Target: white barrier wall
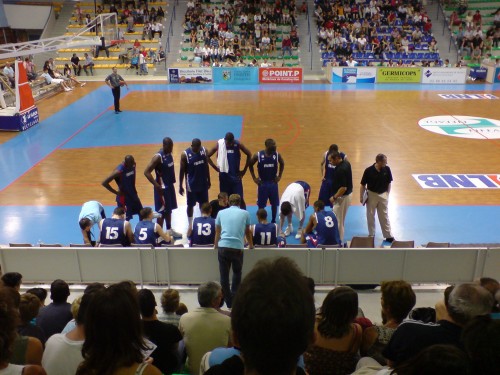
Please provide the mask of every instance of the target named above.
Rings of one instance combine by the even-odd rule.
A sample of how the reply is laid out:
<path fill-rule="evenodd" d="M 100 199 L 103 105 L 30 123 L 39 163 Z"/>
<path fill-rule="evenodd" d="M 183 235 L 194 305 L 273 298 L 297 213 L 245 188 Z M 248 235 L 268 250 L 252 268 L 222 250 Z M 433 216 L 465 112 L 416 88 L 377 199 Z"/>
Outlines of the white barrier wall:
<path fill-rule="evenodd" d="M 3 272 L 20 272 L 23 276 L 23 283 L 49 283 L 59 278 L 71 283 L 88 283 L 95 282 L 112 283 L 124 280 L 131 280 L 139 284 L 198 284 L 211 280 L 219 280 L 217 252 L 210 248 L 183 248 L 161 249 L 119 248 L 0 248 L 0 261 Z M 500 279 L 500 249 L 477 249 L 471 248 L 457 249 L 281 249 L 257 249 L 244 251 L 244 276 L 261 259 L 281 256 L 285 256 L 294 260 L 305 275 L 312 277 L 318 285 L 357 284 L 377 284 L 383 280 L 402 279 L 412 283 L 454 283 L 469 282 L 484 276 Z"/>

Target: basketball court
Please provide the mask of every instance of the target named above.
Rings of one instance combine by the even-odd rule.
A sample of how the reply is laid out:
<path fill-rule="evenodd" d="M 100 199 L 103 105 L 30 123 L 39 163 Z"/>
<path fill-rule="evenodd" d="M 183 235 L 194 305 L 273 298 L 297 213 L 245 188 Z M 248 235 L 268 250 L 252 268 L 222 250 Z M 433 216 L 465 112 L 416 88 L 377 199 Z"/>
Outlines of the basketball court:
<path fill-rule="evenodd" d="M 178 175 L 181 152 L 190 146 L 191 139 L 199 138 L 208 150 L 229 131 L 254 153 L 263 149 L 265 138 L 274 138 L 285 161 L 285 170 L 280 185 L 280 194 L 290 182 L 301 179 L 312 186 L 311 205 L 317 197 L 322 176 L 319 163 L 330 144 L 335 143 L 347 154 L 353 170 L 353 203 L 347 214 L 345 236 L 347 240 L 356 235 L 367 235 L 365 208 L 359 204 L 359 184 L 364 169 L 374 162 L 377 153 L 386 153 L 394 178 L 390 199 L 390 218 L 396 240 L 413 240 L 419 246 L 430 241 L 443 241 L 458 244 L 500 243 L 499 205 L 500 201 L 500 85 L 338 85 L 322 84 L 239 86 L 187 85 L 129 82 L 130 90 L 122 89 L 121 107 L 124 112 L 116 115 L 112 107 L 113 99 L 109 88 L 102 83 L 92 82 L 85 87 L 44 100 L 39 105 L 41 124 L 21 133 L 0 133 L 1 150 L 0 211 L 4 221 L 0 229 L 0 243 L 81 243 L 81 236 L 77 221 L 81 205 L 88 200 L 100 200 L 110 216 L 116 198 L 100 185 L 128 153 L 137 161 L 137 190 L 144 206 L 153 206 L 153 188 L 142 173 L 166 136 L 173 138 L 175 167 Z M 255 223 L 256 187 L 248 172 L 244 178 L 245 199 Z M 184 197 L 178 195 L 179 210 L 174 211 L 173 228 L 185 233 L 187 226 Z M 210 199 L 215 199 L 219 191 L 217 174 L 212 169 Z M 376 244 L 381 245 L 383 237 L 377 226 Z"/>

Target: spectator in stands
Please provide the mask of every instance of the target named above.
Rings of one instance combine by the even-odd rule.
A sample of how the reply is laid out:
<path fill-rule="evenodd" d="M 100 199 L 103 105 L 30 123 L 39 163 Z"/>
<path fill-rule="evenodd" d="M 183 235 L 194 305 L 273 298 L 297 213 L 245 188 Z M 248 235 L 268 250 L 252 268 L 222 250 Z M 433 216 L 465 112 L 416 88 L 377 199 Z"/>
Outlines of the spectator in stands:
<path fill-rule="evenodd" d="M 63 79 L 65 79 L 74 83 L 75 84 L 79 84 L 81 88 L 87 84 L 84 81 L 83 83 L 79 81 L 73 76 L 72 71 L 68 64 L 65 64 L 65 66 L 63 70 Z"/>
<path fill-rule="evenodd" d="M 165 15 L 165 13 L 161 6 L 159 6 L 157 10 L 157 17 L 159 17 L 163 18 Z M 161 19 L 160 20 L 161 22 Z"/>
<path fill-rule="evenodd" d="M 300 40 L 299 40 L 297 28 L 296 26 L 292 26 L 290 32 L 290 39 L 292 43 L 292 47 L 294 48 L 298 48 Z"/>
<path fill-rule="evenodd" d="M 41 76 L 43 77 L 48 85 L 54 84 L 57 85 L 59 84 L 64 90 L 65 91 L 71 91 L 72 89 L 66 84 L 62 78 L 52 78 L 49 73 L 47 68 L 45 68 Z"/>
<path fill-rule="evenodd" d="M 75 75 L 80 76 L 82 68 L 81 63 L 80 65 L 80 60 L 76 53 L 73 53 L 73 55 L 71 59 L 72 69 L 73 67 L 74 73 Z"/>
<path fill-rule="evenodd" d="M 222 297 L 222 290 L 219 284 L 213 282 L 209 282 L 201 285 L 198 289 L 198 301 L 200 305 L 197 309 L 182 316 L 179 323 L 179 328 L 184 338 L 188 358 L 186 364 L 189 373 L 198 375 L 201 359 L 206 352 L 218 347 L 222 347 L 231 346 L 231 321 L 229 317 L 216 311 L 220 305 Z"/>
<path fill-rule="evenodd" d="M 410 284 L 404 281 L 388 281 L 381 284 L 382 325 L 375 325 L 364 330 L 363 335 L 363 341 L 361 347 L 361 354 L 372 358 L 382 365 L 386 365 L 386 361 L 382 354 L 383 349 L 385 348 L 397 327 L 406 319 L 409 313 L 415 305 L 416 301 L 416 296 Z"/>
<path fill-rule="evenodd" d="M 465 349 L 471 361 L 471 375 L 495 374 L 500 367 L 500 320 L 494 320 L 487 316 L 478 316 L 471 321 L 464 329 L 462 335 L 462 339 L 464 343 Z"/>
<path fill-rule="evenodd" d="M 14 88 L 15 88 L 15 73 L 11 63 L 10 62 L 6 62 L 3 71 L 3 73 L 10 83 L 11 87 Z"/>
<path fill-rule="evenodd" d="M 296 367 L 299 357 L 313 340 L 314 310 L 314 301 L 301 272 L 293 262 L 286 258 L 279 258 L 274 260 L 266 260 L 259 262 L 243 281 L 242 288 L 236 298 L 232 313 L 231 322 L 235 337 L 241 349 L 242 356 L 234 356 L 228 359 L 221 364 L 212 367 L 205 373 L 209 375 L 227 374 L 240 375 L 246 373 L 260 375 L 264 374 L 305 375 L 304 369 Z M 265 321 L 266 325 L 261 324 Z"/>
<path fill-rule="evenodd" d="M 161 45 L 157 54 L 156 53 L 156 58 L 155 62 L 160 62 L 166 59 L 166 55 L 164 50 L 162 46 Z"/>
<path fill-rule="evenodd" d="M 23 275 L 17 272 L 9 272 L 4 274 L 3 274 L 1 278 L 3 286 L 8 287 L 13 289 L 17 292 L 19 292 L 21 286 L 22 280 Z"/>
<path fill-rule="evenodd" d="M 14 348 L 14 342 L 17 336 L 16 331 L 17 320 L 18 314 L 15 301 L 17 295 L 18 299 L 18 293 L 8 288 L 0 288 L 0 372 L 5 374 L 47 375 L 42 367 L 37 365 L 31 365 L 25 366 L 13 364 L 11 359 Z"/>
<path fill-rule="evenodd" d="M 139 66 L 140 68 L 138 74 L 141 75 L 148 75 L 148 70 L 146 57 L 141 53 L 139 53 Z"/>
<path fill-rule="evenodd" d="M 172 324 L 177 327 L 180 319 L 180 315 L 176 314 L 180 304 L 180 296 L 178 291 L 174 289 L 168 289 L 163 292 L 161 298 L 162 313 L 158 314 L 158 319 L 163 322 Z"/>
<path fill-rule="evenodd" d="M 88 77 L 88 73 L 87 69 L 91 70 L 90 71 L 90 73 L 93 77 L 93 68 L 95 64 L 94 63 L 92 58 L 88 53 L 84 53 L 85 61 L 83 67 L 84 71 Z"/>
<path fill-rule="evenodd" d="M 87 311 L 84 328 L 85 338 L 82 350 L 83 361 L 75 374 L 84 375 L 91 373 L 100 374 L 136 373 L 146 375 L 160 375 L 161 373 L 156 367 L 148 362 L 144 362 L 143 352 L 149 349 L 144 341 L 142 332 L 139 307 L 136 295 L 119 284 L 115 284 L 104 290 L 95 293 Z"/>
<path fill-rule="evenodd" d="M 132 14 L 130 13 L 126 18 L 127 29 L 127 33 L 134 33 L 134 18 Z"/>
<path fill-rule="evenodd" d="M 336 288 L 329 292 L 324 301 L 316 318 L 315 331 L 315 339 L 314 343 L 304 354 L 304 360 L 308 374 L 312 375 L 332 373 L 339 374 L 351 374 L 354 370 L 359 357 L 358 352 L 361 344 L 362 336 L 362 331 L 361 326 L 354 322 L 358 312 L 358 295 L 354 290 L 349 287 L 342 286 Z"/>
<path fill-rule="evenodd" d="M 43 367 L 52 375 L 71 375 L 75 374 L 81 362 L 83 361 L 82 352 L 81 352 L 85 338 L 85 326 L 86 314 L 93 298 L 94 294 L 99 290 L 104 290 L 103 285 L 102 288 L 94 289 L 90 292 L 85 292 L 81 299 L 75 318 L 75 327 L 67 333 L 54 334 L 47 342 L 45 350 L 43 355 L 42 362 Z"/>
<path fill-rule="evenodd" d="M 32 81 L 36 79 L 37 75 L 35 66 L 33 62 L 31 61 L 29 57 L 26 57 L 24 60 L 23 65 L 26 71 L 28 80 Z"/>
<path fill-rule="evenodd" d="M 154 40 L 156 34 L 159 34 L 159 39 L 161 39 L 163 31 L 164 25 L 158 20 L 154 22 L 152 26 L 152 36 Z"/>
<path fill-rule="evenodd" d="M 471 62 L 474 63 L 478 64 L 481 62 L 482 58 L 482 51 L 480 47 L 481 46 L 476 46 L 472 52 L 471 57 Z"/>
<path fill-rule="evenodd" d="M 450 294 L 449 299 L 446 305 L 446 309 L 448 316 L 437 322 L 437 324 L 422 324 L 421 322 L 407 321 L 403 322 L 397 329 L 383 352 L 384 357 L 388 360 L 388 364 L 393 367 L 415 356 L 422 350 L 429 346 L 436 344 L 448 344 L 460 347 L 460 337 L 463 327 L 476 316 L 486 315 L 491 312 L 493 304 L 493 298 L 489 292 L 479 285 L 466 283 L 456 286 Z"/>
<path fill-rule="evenodd" d="M 358 63 L 357 61 L 353 59 L 352 54 L 351 57 L 350 55 L 347 63 L 347 66 L 351 67 L 355 67 L 359 64 Z"/>
<path fill-rule="evenodd" d="M 36 288 L 31 288 L 26 291 L 26 293 L 29 293 L 35 295 L 39 299 L 40 303 L 40 307 L 46 306 L 45 305 L 45 301 L 47 296 L 47 292 L 45 289 L 38 287 L 34 287 Z"/>
<path fill-rule="evenodd" d="M 451 64 L 449 59 L 445 59 L 445 61 L 443 67 L 447 68 L 451 68 L 452 66 L 452 64 Z"/>
<path fill-rule="evenodd" d="M 155 297 L 150 289 L 141 289 L 138 293 L 138 298 L 144 332 L 145 337 L 156 345 L 156 349 L 152 352 L 151 357 L 155 366 L 165 375 L 173 374 L 179 367 L 179 360 L 177 354 L 177 349 L 178 343 L 182 340 L 182 336 L 177 326 L 159 321 L 156 314 L 156 302 Z"/>
<path fill-rule="evenodd" d="M 65 281 L 58 279 L 51 283 L 50 294 L 50 298 L 52 299 L 52 303 L 42 308 L 39 313 L 37 319 L 37 324 L 44 332 L 46 337 L 48 338 L 56 333 L 60 333 L 68 322 L 72 319 L 71 309 L 71 305 L 67 303 L 67 299 L 70 295 L 69 286 Z"/>
<path fill-rule="evenodd" d="M 357 46 L 359 51 L 361 52 L 365 52 L 368 42 L 364 34 L 361 34 L 359 38 L 357 38 Z"/>
<path fill-rule="evenodd" d="M 465 23 L 466 27 L 474 27 L 473 18 L 473 16 L 472 11 L 468 11 L 466 16 L 465 17 Z"/>
<path fill-rule="evenodd" d="M 413 43 L 420 43 L 422 39 L 423 35 L 421 30 L 419 29 L 421 28 L 417 28 L 413 31 L 412 35 L 412 39 Z"/>
<path fill-rule="evenodd" d="M 21 295 L 19 308 L 20 320 L 20 324 L 17 329 L 18 334 L 22 336 L 27 336 L 37 338 L 44 346 L 46 339 L 45 335 L 39 326 L 35 325 L 33 321 L 37 316 L 41 307 L 40 300 L 34 294 L 26 293 Z"/>
<path fill-rule="evenodd" d="M 144 25 L 143 27 L 142 36 L 141 40 L 146 40 L 146 38 L 149 40 L 153 39 L 152 38 L 152 26 L 148 20 Z"/>
<path fill-rule="evenodd" d="M 99 223 L 100 235 L 100 245 L 114 245 L 129 246 L 134 240 L 134 235 L 129 221 L 125 221 L 125 211 L 124 207 L 116 207 L 111 218 L 102 219 Z"/>
<path fill-rule="evenodd" d="M 396 375 L 437 374 L 470 375 L 469 367 L 469 362 L 466 355 L 462 350 L 450 345 L 432 345 L 424 350 L 414 357 L 396 366 L 393 370 L 387 367 L 383 368 L 375 374 L 381 375 L 398 374 Z M 360 369 L 362 375 L 364 369 Z M 352 374 L 357 375 L 358 371 Z"/>
<path fill-rule="evenodd" d="M 282 41 L 282 56 L 285 56 L 285 53 L 288 53 L 289 56 L 292 56 L 292 42 L 289 36 L 287 35 L 285 35 Z"/>

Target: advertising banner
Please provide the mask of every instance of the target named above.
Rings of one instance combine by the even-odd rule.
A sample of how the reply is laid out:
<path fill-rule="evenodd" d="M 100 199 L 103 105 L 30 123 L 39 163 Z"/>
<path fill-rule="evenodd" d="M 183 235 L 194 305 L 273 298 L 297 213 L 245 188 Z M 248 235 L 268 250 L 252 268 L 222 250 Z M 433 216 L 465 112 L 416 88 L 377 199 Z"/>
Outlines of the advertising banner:
<path fill-rule="evenodd" d="M 421 187 L 425 189 L 500 189 L 500 175 L 494 173 L 492 174 L 413 174 L 414 178 Z"/>
<path fill-rule="evenodd" d="M 259 84 L 259 69 L 255 67 L 214 67 L 213 70 L 213 80 L 214 84 L 222 84 L 226 85 L 237 84 Z"/>
<path fill-rule="evenodd" d="M 0 116 L 0 130 L 13 131 L 24 131 L 30 128 L 39 123 L 39 115 L 38 110 L 36 106 L 18 114 L 11 116 Z"/>
<path fill-rule="evenodd" d="M 186 68 L 169 68 L 168 70 L 170 83 L 212 83 L 212 68 L 198 67 L 188 67 Z"/>
<path fill-rule="evenodd" d="M 376 77 L 376 67 L 363 67 L 353 68 L 337 67 L 333 67 L 332 70 L 331 83 L 375 83 Z"/>
<path fill-rule="evenodd" d="M 494 79 L 494 83 L 500 83 L 500 67 L 496 67 Z"/>
<path fill-rule="evenodd" d="M 377 71 L 377 77 L 376 79 L 377 83 L 421 83 L 421 68 L 413 68 L 391 67 L 380 67 Z"/>
<path fill-rule="evenodd" d="M 302 83 L 303 76 L 302 72 L 302 68 L 280 68 L 259 68 L 259 83 Z"/>
<path fill-rule="evenodd" d="M 433 67 L 429 68 L 422 68 L 422 83 L 427 84 L 463 84 L 466 82 L 467 74 L 467 70 L 463 68 L 450 68 Z"/>

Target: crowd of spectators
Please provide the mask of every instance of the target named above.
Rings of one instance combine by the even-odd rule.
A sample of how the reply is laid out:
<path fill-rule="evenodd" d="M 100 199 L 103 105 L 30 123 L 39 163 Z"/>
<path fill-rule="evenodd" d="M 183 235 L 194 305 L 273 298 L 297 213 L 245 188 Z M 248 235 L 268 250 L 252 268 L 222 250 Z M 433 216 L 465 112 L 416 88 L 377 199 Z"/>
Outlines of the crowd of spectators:
<path fill-rule="evenodd" d="M 105 9 L 105 5 L 97 5 L 96 11 L 92 13 L 96 16 L 102 13 L 116 13 L 117 17 L 118 23 L 125 25 L 127 34 L 133 34 L 142 33 L 141 40 L 152 40 L 156 37 L 161 39 L 164 30 L 164 26 L 162 22 L 165 16 L 165 12 L 161 6 L 157 7 L 150 7 L 147 1 L 114 1 L 109 5 L 109 9 Z M 148 74 L 147 64 L 160 62 L 166 58 L 165 51 L 161 48 L 144 48 L 137 38 L 132 47 L 127 47 L 124 53 L 121 53 L 119 57 L 123 63 L 130 63 L 129 69 L 136 68 L 136 73 L 142 75 Z M 109 59 L 109 48 L 121 43 L 125 40 L 125 35 L 121 27 L 118 27 L 118 34 L 115 41 L 107 41 L 102 37 L 102 46 L 96 46 L 94 51 L 90 54 L 96 58 L 99 57 L 100 50 L 104 50 Z M 78 25 L 91 25 L 92 17 L 90 13 L 85 13 L 78 3 L 75 7 L 74 15 Z"/>
<path fill-rule="evenodd" d="M 358 0 L 354 1 L 338 0 L 320 0 L 316 2 L 314 13 L 318 27 L 318 43 L 323 54 L 323 59 L 331 61 L 334 66 L 349 66 L 342 62 L 344 56 L 347 60 L 352 56 L 354 66 L 361 65 L 375 65 L 406 66 L 419 65 L 428 60 L 432 60 L 434 65 L 440 65 L 438 44 L 432 35 L 432 22 L 421 2 L 417 0 Z M 400 60 L 399 64 L 391 62 Z"/>
<path fill-rule="evenodd" d="M 498 47 L 498 43 L 500 38 L 500 22 L 494 21 L 493 25 L 484 32 L 483 18 L 479 9 L 473 15 L 470 10 L 464 18 L 460 18 L 456 11 L 452 12 L 449 19 L 450 29 L 456 29 L 455 37 L 459 54 L 464 57 L 469 56 L 471 63 L 490 63 L 494 47 Z M 500 11 L 495 11 L 495 18 L 500 18 Z"/>
<path fill-rule="evenodd" d="M 191 374 L 300 374 L 319 375 L 376 374 L 380 375 L 433 374 L 478 375 L 497 374 L 500 367 L 500 325 L 499 316 L 500 284 L 492 278 L 480 278 L 477 282 L 452 285 L 446 289 L 442 300 L 433 308 L 414 308 L 417 297 L 410 284 L 400 280 L 382 282 L 381 288 L 381 323 L 374 323 L 365 317 L 359 305 L 357 292 L 349 286 L 337 287 L 329 292 L 317 310 L 314 301 L 314 281 L 304 276 L 293 262 L 287 258 L 259 261 L 244 279 L 234 299 L 231 311 L 222 309 L 224 302 L 221 286 L 213 281 L 198 286 L 198 307 L 191 311 L 181 310 L 178 290 L 164 290 L 161 297 L 161 314 L 152 290 L 146 289 L 137 290 L 134 283 L 126 281 L 108 286 L 98 283 L 91 284 L 71 304 L 67 302 L 70 292 L 69 286 L 64 280 L 55 280 L 50 287 L 51 304 L 45 305 L 47 293 L 43 288 L 33 288 L 20 295 L 22 275 L 12 272 L 3 275 L 0 290 L 0 374 L 103 374 L 140 373 L 151 375 L 182 373 Z"/>
<path fill-rule="evenodd" d="M 156 25 L 153 29 L 154 31 L 161 32 L 162 28 L 156 30 L 157 22 L 161 23 L 166 13 L 160 5 L 158 8 L 153 7 L 149 7 L 147 1 L 120 1 L 114 0 L 109 5 L 109 9 L 105 9 L 105 5 L 97 5 L 95 12 L 92 12 L 94 16 L 104 13 L 116 13 L 119 24 L 127 24 L 127 32 L 135 32 L 135 25 L 143 25 L 147 24 L 152 25 Z M 75 7 L 74 16 L 78 25 L 87 25 L 91 22 L 92 18 L 91 14 L 85 12 L 78 3 Z"/>
<path fill-rule="evenodd" d="M 228 65 L 247 66 L 242 57 L 247 56 L 275 56 L 280 48 L 282 55 L 293 56 L 293 50 L 299 49 L 299 39 L 296 20 L 299 12 L 293 0 L 279 1 L 271 3 L 263 1 L 243 1 L 237 0 L 232 3 L 226 3 L 220 7 L 191 0 L 187 4 L 188 8 L 184 18 L 183 28 L 194 55 L 193 61 L 204 66 L 215 66 Z M 281 29 L 283 25 L 291 31 L 283 33 Z"/>

